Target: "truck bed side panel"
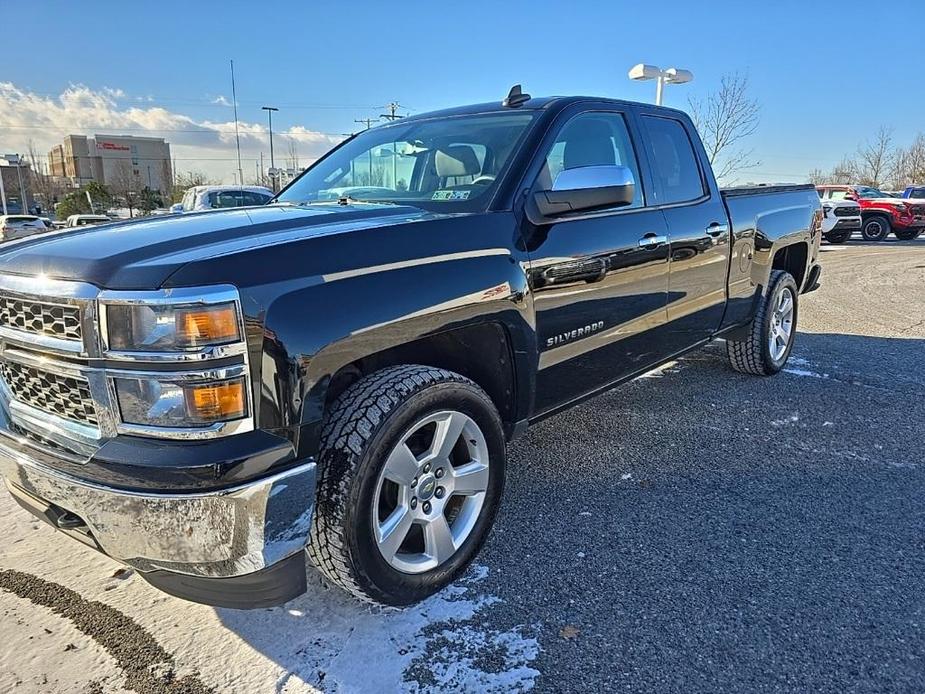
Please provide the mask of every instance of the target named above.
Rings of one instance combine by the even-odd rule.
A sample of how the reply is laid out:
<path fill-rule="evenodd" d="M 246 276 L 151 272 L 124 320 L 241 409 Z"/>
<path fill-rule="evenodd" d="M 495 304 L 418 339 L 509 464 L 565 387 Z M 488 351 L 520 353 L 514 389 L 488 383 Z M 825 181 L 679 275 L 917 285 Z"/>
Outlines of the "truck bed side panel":
<path fill-rule="evenodd" d="M 816 262 L 820 240 L 818 215 L 820 207 L 818 196 L 811 185 L 741 188 L 723 191 L 732 226 L 732 259 L 729 272 L 729 300 L 723 328 L 747 322 L 753 317 L 759 299 L 766 289 L 775 256 L 782 248 L 796 244 L 806 244 L 806 263 L 797 282 L 805 281 L 808 275 L 807 269 Z"/>

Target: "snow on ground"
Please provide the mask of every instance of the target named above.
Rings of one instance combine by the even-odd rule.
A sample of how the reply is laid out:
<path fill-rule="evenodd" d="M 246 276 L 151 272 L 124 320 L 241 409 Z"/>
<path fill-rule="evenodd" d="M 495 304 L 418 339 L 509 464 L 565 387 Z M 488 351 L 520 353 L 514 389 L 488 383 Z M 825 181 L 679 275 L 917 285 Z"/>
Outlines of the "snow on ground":
<path fill-rule="evenodd" d="M 539 650 L 534 627 L 516 625 L 506 628 L 492 626 L 492 607 L 500 601 L 478 589 L 488 574 L 487 566 L 474 566 L 461 581 L 421 604 L 403 610 L 383 609 L 361 604 L 338 590 L 327 587 L 313 571 L 309 575 L 309 592 L 281 607 L 254 611 L 215 609 L 178 600 L 153 589 L 135 574 L 115 576 L 120 565 L 34 521 L 2 491 L 0 505 L 0 574 L 9 569 L 41 579 L 39 588 L 18 588 L 19 593 L 35 592 L 40 603 L 51 581 L 56 601 L 70 600 L 92 608 L 92 601 L 101 601 L 117 620 L 126 615 L 138 626 L 139 640 L 151 639 L 167 653 L 150 667 L 157 677 L 186 676 L 218 691 L 295 693 L 325 691 L 347 692 L 400 691 L 512 692 L 530 690 L 538 673 L 531 665 Z M 0 643 L 0 691 L 18 694 L 26 692 L 123 692 L 125 663 L 101 645 L 112 625 L 91 623 L 79 629 L 67 618 L 30 598 L 0 588 L 0 611 L 4 625 L 17 625 Z"/>

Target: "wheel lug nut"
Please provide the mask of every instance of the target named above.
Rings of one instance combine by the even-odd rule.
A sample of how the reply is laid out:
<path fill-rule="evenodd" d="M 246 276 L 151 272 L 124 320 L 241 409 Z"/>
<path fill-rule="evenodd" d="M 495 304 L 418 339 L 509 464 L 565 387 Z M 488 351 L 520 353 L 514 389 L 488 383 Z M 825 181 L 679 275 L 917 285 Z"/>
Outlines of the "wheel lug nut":
<path fill-rule="evenodd" d="M 438 468 L 435 472 L 435 478 L 440 479 L 444 476 L 445 472 L 444 468 Z"/>
<path fill-rule="evenodd" d="M 438 487 L 435 491 L 435 497 L 439 499 L 443 498 L 445 494 L 445 489 L 442 487 Z"/>
<path fill-rule="evenodd" d="M 416 477 L 411 481 L 410 486 L 412 489 L 415 488 L 418 482 L 418 480 Z"/>
<path fill-rule="evenodd" d="M 423 468 L 423 472 L 426 473 L 427 473 L 430 471 L 431 467 L 430 463 L 426 463 Z"/>
<path fill-rule="evenodd" d="M 432 508 L 430 502 L 424 502 L 422 506 L 424 513 L 430 513 Z"/>
<path fill-rule="evenodd" d="M 412 510 L 416 509 L 417 505 L 418 505 L 418 501 L 416 497 L 413 497 L 410 502 L 410 506 Z"/>

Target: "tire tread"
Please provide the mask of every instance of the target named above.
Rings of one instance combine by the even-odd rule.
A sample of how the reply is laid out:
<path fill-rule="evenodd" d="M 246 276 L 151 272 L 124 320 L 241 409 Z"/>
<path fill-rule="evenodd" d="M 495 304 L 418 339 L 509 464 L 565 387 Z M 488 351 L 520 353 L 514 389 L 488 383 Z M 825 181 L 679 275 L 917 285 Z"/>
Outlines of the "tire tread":
<path fill-rule="evenodd" d="M 458 374 L 440 368 L 418 365 L 402 365 L 387 368 L 361 378 L 336 399 L 323 424 L 320 445 L 317 499 L 307 552 L 310 560 L 328 580 L 364 602 L 381 603 L 383 598 L 366 588 L 371 583 L 357 572 L 357 563 L 350 558 L 345 534 L 345 522 L 351 485 L 367 445 L 389 413 L 411 395 L 431 386 L 448 383 L 468 386 L 476 390 L 489 402 L 488 396 L 472 381 Z"/>

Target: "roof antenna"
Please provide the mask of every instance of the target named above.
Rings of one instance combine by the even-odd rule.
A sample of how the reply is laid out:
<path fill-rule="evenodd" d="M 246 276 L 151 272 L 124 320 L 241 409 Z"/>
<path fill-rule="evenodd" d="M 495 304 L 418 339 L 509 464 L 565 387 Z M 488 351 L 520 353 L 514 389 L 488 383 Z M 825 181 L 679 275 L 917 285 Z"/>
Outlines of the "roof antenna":
<path fill-rule="evenodd" d="M 511 88 L 507 97 L 501 102 L 503 107 L 517 108 L 531 99 L 531 95 L 522 92 L 521 84 L 516 84 Z"/>

